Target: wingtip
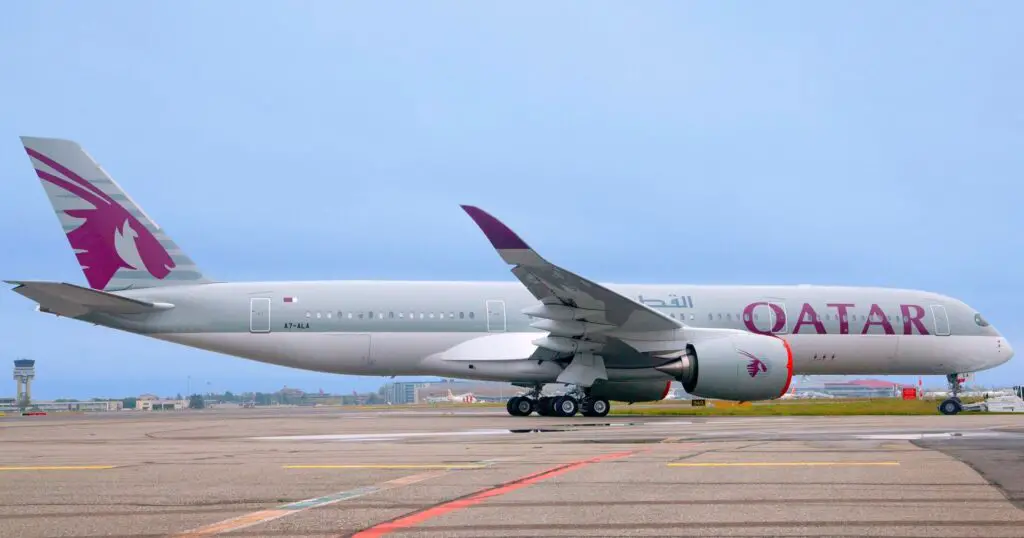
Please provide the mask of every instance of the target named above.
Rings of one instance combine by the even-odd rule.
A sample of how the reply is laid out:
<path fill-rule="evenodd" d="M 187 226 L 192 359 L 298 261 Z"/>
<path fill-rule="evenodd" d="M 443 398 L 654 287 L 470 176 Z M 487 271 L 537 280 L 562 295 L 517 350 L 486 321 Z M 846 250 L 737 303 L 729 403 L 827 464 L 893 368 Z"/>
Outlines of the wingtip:
<path fill-rule="evenodd" d="M 514 249 L 527 250 L 531 248 L 514 232 L 495 217 L 483 210 L 475 206 L 462 204 L 461 207 L 475 222 L 491 243 L 494 248 L 500 250 L 507 250 Z"/>

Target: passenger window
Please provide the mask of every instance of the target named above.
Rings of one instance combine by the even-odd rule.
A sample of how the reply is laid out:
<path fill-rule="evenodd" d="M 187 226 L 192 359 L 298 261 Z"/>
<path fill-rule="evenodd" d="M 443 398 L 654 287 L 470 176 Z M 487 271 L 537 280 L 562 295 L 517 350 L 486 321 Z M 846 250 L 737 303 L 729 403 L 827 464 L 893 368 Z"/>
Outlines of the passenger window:
<path fill-rule="evenodd" d="M 474 312 L 469 312 L 468 316 L 469 316 L 470 319 L 473 319 L 475 316 Z"/>
<path fill-rule="evenodd" d="M 454 312 L 450 312 L 449 315 L 449 317 L 450 319 L 454 319 L 455 315 L 454 316 Z"/>
<path fill-rule="evenodd" d="M 757 313 L 756 313 L 754 315 L 753 313 L 753 318 L 756 322 L 759 318 Z"/>
<path fill-rule="evenodd" d="M 726 314 L 726 316 L 727 320 L 731 321 L 732 317 L 731 314 Z"/>
<path fill-rule="evenodd" d="M 316 318 L 319 319 L 321 319 L 321 312 L 318 311 L 316 314 Z"/>
<path fill-rule="evenodd" d="M 353 314 L 354 313 L 350 312 L 347 314 L 347 318 L 349 319 L 353 319 Z"/>
<path fill-rule="evenodd" d="M 310 318 L 311 317 L 311 313 L 310 311 L 306 311 L 305 316 L 306 318 Z"/>
<path fill-rule="evenodd" d="M 712 313 L 709 313 L 708 316 L 709 321 L 712 321 L 714 318 Z"/>
<path fill-rule="evenodd" d="M 364 314 L 360 312 L 358 315 L 359 320 L 360 319 L 363 319 L 364 315 Z"/>
<path fill-rule="evenodd" d="M 371 319 L 373 319 L 374 315 L 372 311 L 371 310 L 368 314 L 368 318 Z"/>
<path fill-rule="evenodd" d="M 464 312 L 461 312 L 460 310 L 459 317 L 460 319 L 464 319 Z"/>
<path fill-rule="evenodd" d="M 326 315 L 327 318 L 330 319 L 332 318 L 332 312 L 327 312 Z"/>
<path fill-rule="evenodd" d="M 403 312 L 399 312 L 398 316 L 400 320 L 401 319 L 404 319 L 404 314 Z"/>
<path fill-rule="evenodd" d="M 722 320 L 722 314 L 720 313 L 717 314 L 718 320 Z"/>
<path fill-rule="evenodd" d="M 695 319 L 694 314 L 690 314 L 690 320 L 694 320 Z"/>
<path fill-rule="evenodd" d="M 750 316 L 749 314 L 744 314 L 743 319 L 745 321 L 751 321 Z"/>

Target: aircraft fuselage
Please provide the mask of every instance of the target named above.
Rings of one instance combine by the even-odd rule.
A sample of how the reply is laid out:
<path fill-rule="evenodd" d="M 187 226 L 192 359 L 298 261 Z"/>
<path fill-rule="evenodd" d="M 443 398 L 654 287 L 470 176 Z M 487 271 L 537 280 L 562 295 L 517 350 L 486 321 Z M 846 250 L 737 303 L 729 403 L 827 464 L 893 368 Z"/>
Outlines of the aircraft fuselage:
<path fill-rule="evenodd" d="M 119 295 L 175 305 L 164 311 L 131 315 L 90 314 L 80 319 L 193 347 L 279 365 L 331 373 L 365 375 L 437 375 L 479 379 L 552 382 L 560 370 L 555 365 L 533 361 L 491 361 L 482 356 L 476 365 L 445 360 L 442 352 L 460 343 L 490 335 L 516 333 L 545 334 L 529 325 L 533 320 L 520 312 L 537 302 L 519 282 L 312 281 L 308 282 L 217 283 L 126 291 Z M 605 285 L 609 288 L 695 328 L 728 328 L 776 335 L 791 343 L 795 374 L 943 375 L 991 368 L 1009 359 L 1012 353 L 1006 340 L 974 310 L 956 299 L 929 292 L 911 290 L 824 286 Z M 667 375 L 633 358 L 619 362 L 612 356 L 605 358 L 610 380 L 669 379 Z"/>

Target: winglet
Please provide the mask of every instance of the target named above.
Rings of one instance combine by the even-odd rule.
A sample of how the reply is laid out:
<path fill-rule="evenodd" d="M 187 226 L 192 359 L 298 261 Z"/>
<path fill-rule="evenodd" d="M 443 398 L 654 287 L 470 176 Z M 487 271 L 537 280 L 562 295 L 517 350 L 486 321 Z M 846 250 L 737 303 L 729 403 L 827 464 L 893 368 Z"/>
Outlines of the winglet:
<path fill-rule="evenodd" d="M 502 250 L 511 249 L 526 250 L 531 249 L 519 236 L 496 218 L 485 211 L 477 207 L 468 205 L 461 206 L 482 230 L 495 249 Z"/>
<path fill-rule="evenodd" d="M 525 265 L 529 266 L 546 265 L 547 263 L 514 232 L 499 220 L 485 211 L 475 206 L 463 205 L 461 206 L 479 227 L 504 261 L 511 265 Z"/>

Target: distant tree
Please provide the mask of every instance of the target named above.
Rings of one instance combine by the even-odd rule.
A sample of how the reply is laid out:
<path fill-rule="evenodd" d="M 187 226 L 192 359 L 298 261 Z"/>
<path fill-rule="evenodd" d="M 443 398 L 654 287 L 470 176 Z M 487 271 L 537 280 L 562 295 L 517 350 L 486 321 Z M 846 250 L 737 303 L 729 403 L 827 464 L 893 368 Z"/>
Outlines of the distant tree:
<path fill-rule="evenodd" d="M 236 396 L 230 391 L 225 391 L 222 397 L 223 401 L 226 401 L 231 402 L 236 401 Z"/>
<path fill-rule="evenodd" d="M 175 399 L 180 401 L 184 399 L 181 393 L 177 393 L 176 397 Z"/>
<path fill-rule="evenodd" d="M 125 409 L 135 409 L 137 406 L 137 398 L 133 397 L 130 397 L 122 399 L 122 407 Z"/>
<path fill-rule="evenodd" d="M 189 399 L 189 403 L 188 407 L 191 409 L 203 409 L 205 406 L 205 402 L 203 396 L 199 394 L 192 394 Z"/>

